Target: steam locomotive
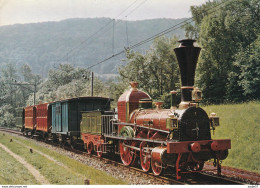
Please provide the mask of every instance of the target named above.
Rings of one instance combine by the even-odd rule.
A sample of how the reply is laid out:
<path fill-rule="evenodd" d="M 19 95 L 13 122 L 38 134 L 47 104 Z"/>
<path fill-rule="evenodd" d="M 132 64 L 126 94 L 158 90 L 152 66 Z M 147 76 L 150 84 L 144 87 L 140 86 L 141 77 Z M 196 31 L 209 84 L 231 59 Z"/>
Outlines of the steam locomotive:
<path fill-rule="evenodd" d="M 212 112 L 209 117 L 199 105 L 202 95 L 200 90 L 194 86 L 195 69 L 201 48 L 195 45 L 195 40 L 186 39 L 180 41 L 180 46 L 174 49 L 177 57 L 181 75 L 181 103 L 176 105 L 176 91 L 171 91 L 171 109 L 161 109 L 162 102 L 154 102 L 156 108 L 153 108 L 153 103 L 151 97 L 146 93 L 137 89 L 138 82 L 131 82 L 131 89 L 125 92 L 119 97 L 117 105 L 117 114 L 110 109 L 110 103 L 112 99 L 100 97 L 83 97 L 70 99 L 28 107 L 21 113 L 23 118 L 18 119 L 24 123 L 22 130 L 25 134 L 35 135 L 43 138 L 68 144 L 74 146 L 84 146 L 88 153 L 95 153 L 100 157 L 105 154 L 119 154 L 123 164 L 128 166 L 139 163 L 144 172 L 152 170 L 155 175 L 161 175 L 164 170 L 171 167 L 175 169 L 176 179 L 180 179 L 183 173 L 189 173 L 201 171 L 204 166 L 204 162 L 213 159 L 213 163 L 220 175 L 221 169 L 220 160 L 224 160 L 228 155 L 228 149 L 231 149 L 231 139 L 211 140 L 211 130 L 214 130 L 219 124 L 219 118 Z"/>

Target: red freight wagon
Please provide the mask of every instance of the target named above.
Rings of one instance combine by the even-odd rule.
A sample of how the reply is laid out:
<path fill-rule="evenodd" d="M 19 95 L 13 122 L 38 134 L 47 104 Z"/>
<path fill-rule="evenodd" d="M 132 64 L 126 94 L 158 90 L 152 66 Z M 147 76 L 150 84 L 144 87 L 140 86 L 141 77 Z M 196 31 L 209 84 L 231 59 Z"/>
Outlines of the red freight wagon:
<path fill-rule="evenodd" d="M 35 129 L 36 123 L 36 110 L 35 106 L 27 106 L 29 107 L 25 107 L 25 128 L 28 129 L 32 130 Z"/>
<path fill-rule="evenodd" d="M 44 103 L 46 104 L 40 104 L 36 106 L 36 125 L 37 123 L 36 129 L 37 131 L 50 132 L 51 132 L 51 109 L 49 105 L 49 103 Z"/>

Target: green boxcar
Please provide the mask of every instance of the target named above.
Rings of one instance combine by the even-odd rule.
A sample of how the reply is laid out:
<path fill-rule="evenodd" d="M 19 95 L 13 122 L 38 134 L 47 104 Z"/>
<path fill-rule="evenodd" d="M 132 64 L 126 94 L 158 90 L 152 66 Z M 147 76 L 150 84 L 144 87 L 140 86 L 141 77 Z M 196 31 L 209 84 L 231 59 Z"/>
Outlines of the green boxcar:
<path fill-rule="evenodd" d="M 22 107 L 17 108 L 15 109 L 16 121 L 16 127 L 18 128 L 22 128 L 24 125 L 24 108 Z"/>

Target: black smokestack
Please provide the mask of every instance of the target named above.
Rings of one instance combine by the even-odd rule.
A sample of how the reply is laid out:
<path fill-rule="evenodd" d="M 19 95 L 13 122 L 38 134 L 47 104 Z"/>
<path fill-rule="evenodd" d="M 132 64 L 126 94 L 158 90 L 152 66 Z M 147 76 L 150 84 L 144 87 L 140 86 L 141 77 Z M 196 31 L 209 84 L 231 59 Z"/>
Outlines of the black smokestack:
<path fill-rule="evenodd" d="M 195 73 L 197 62 L 201 48 L 199 47 L 195 47 L 194 44 L 195 40 L 189 39 L 179 40 L 180 44 L 179 47 L 174 49 L 175 53 L 176 54 L 180 70 L 181 75 L 182 91 L 182 101 L 192 101 L 192 98 L 191 93 L 193 89 L 194 83 Z"/>

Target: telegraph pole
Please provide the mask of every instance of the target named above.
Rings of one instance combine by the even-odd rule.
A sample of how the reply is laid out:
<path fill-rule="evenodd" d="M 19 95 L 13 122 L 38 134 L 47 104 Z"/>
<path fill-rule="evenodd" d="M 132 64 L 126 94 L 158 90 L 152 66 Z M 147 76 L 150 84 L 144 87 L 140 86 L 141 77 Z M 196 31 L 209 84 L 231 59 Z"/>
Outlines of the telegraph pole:
<path fill-rule="evenodd" d="M 36 81 L 34 84 L 34 107 L 36 103 Z"/>
<path fill-rule="evenodd" d="M 93 96 L 94 90 L 94 72 L 91 72 L 91 96 Z M 82 76 L 84 79 L 89 81 L 89 77 L 87 75 L 83 74 Z"/>
<path fill-rule="evenodd" d="M 36 81 L 35 83 L 11 83 L 11 85 L 18 85 L 32 92 L 34 92 L 34 107 L 36 103 Z M 24 86 L 25 85 L 33 85 L 34 86 L 34 90 L 31 89 Z M 16 80 L 14 81 L 16 82 Z"/>

